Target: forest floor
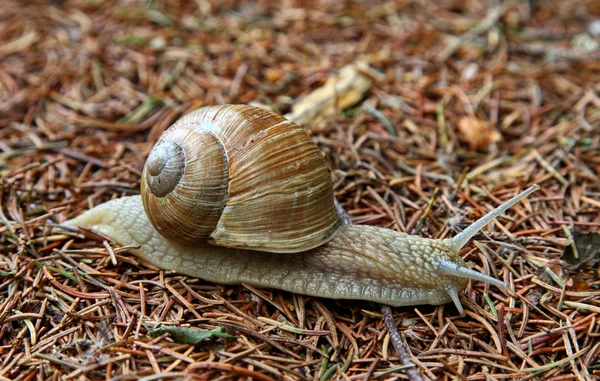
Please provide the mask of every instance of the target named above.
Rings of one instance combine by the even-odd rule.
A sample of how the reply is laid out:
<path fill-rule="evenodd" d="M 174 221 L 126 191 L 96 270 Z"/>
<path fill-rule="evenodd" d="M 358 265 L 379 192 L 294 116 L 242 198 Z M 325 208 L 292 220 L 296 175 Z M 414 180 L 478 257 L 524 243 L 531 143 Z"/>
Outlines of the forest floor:
<path fill-rule="evenodd" d="M 568 380 L 600 378 L 600 285 L 597 262 L 600 215 L 600 2 L 596 1 L 331 1 L 231 1 L 1 0 L 0 15 L 0 380 L 84 379 L 347 380 L 389 380 L 409 378 L 405 370 L 415 368 L 424 380 Z M 162 132 L 180 116 L 206 104 L 257 103 L 283 114 L 292 114 L 296 104 L 349 66 L 357 65 L 366 85 L 355 98 L 303 123 L 333 169 L 335 195 L 355 223 L 376 225 L 433 238 L 453 236 L 485 213 L 536 182 L 541 189 L 511 209 L 460 252 L 478 270 L 508 282 L 507 290 L 472 281 L 461 297 L 467 316 L 461 317 L 453 304 L 392 308 L 393 318 L 410 354 L 410 365 L 403 365 L 393 347 L 379 304 L 323 299 L 245 285 L 225 286 L 157 269 L 100 237 L 58 229 L 59 224 L 109 199 L 139 193 L 139 180 L 145 157 Z M 213 337 L 195 345 L 184 343 L 169 329 L 153 330 L 158 326 L 226 331 L 235 338 Z"/>

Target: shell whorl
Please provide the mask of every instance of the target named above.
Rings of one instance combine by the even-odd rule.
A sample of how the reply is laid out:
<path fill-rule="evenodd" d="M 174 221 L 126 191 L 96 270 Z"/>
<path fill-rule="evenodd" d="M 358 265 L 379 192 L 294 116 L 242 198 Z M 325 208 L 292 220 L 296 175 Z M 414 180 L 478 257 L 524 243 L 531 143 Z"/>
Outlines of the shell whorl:
<path fill-rule="evenodd" d="M 188 243 L 206 240 L 215 229 L 227 200 L 228 176 L 227 158 L 223 146 L 215 135 L 205 129 L 191 126 L 176 126 L 166 131 L 150 153 L 143 172 L 141 190 L 143 204 L 147 214 L 154 227 L 166 238 L 179 242 Z"/>
<path fill-rule="evenodd" d="M 185 165 L 185 156 L 182 148 L 177 143 L 170 141 L 160 143 L 152 150 L 147 160 L 146 165 L 147 170 L 146 179 L 149 190 L 157 197 L 165 197 L 173 191 L 183 176 Z"/>
<path fill-rule="evenodd" d="M 188 243 L 206 240 L 215 245 L 273 252 L 297 252 L 310 249 L 329 241 L 341 225 L 333 200 L 333 190 L 329 168 L 318 148 L 300 127 L 280 116 L 261 108 L 239 105 L 227 105 L 202 108 L 184 116 L 165 132 L 148 157 L 142 177 L 142 199 L 146 213 L 154 227 L 166 238 L 179 242 Z"/>

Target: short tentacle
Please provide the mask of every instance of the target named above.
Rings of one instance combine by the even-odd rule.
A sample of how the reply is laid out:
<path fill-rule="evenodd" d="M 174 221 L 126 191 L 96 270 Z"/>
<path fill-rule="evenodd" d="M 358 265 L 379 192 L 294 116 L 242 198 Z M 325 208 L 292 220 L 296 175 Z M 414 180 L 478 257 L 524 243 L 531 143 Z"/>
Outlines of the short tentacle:
<path fill-rule="evenodd" d="M 448 295 L 450 296 L 457 309 L 461 316 L 465 316 L 465 312 L 463 307 L 460 301 L 460 297 L 456 287 L 448 287 L 447 290 Z"/>
<path fill-rule="evenodd" d="M 507 284 L 497 279 L 462 266 L 448 260 L 440 259 L 438 266 L 438 271 L 443 274 L 448 275 L 482 281 L 502 288 L 508 288 Z"/>

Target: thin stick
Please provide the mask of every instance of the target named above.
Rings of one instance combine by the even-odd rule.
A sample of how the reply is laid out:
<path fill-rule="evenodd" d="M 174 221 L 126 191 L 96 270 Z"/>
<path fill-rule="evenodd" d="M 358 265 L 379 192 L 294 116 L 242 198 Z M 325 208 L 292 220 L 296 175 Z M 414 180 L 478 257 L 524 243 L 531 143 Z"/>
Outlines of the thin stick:
<path fill-rule="evenodd" d="M 412 361 L 406 345 L 396 327 L 390 306 L 382 305 L 381 310 L 387 328 L 390 335 L 391 341 L 399 357 L 400 361 L 403 366 L 409 366 L 406 369 L 406 373 L 411 381 L 421 381 L 423 380 L 415 365 Z"/>

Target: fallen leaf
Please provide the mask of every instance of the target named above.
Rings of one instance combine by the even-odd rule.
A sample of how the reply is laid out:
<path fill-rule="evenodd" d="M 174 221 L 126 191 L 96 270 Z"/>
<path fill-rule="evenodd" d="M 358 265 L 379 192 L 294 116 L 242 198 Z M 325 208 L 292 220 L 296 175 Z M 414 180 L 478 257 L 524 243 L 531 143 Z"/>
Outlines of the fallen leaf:
<path fill-rule="evenodd" d="M 155 338 L 165 333 L 169 333 L 172 338 L 177 342 L 187 344 L 196 345 L 205 340 L 215 338 L 236 338 L 237 336 L 226 334 L 226 327 L 221 327 L 211 330 L 206 330 L 195 328 L 184 327 L 164 326 L 161 325 L 156 327 L 148 332 L 148 334 L 151 338 Z"/>
<path fill-rule="evenodd" d="M 586 280 L 580 279 L 575 279 L 573 282 L 573 290 L 577 292 L 586 292 L 591 290 L 589 284 Z"/>
<path fill-rule="evenodd" d="M 266 69 L 265 74 L 265 79 L 271 83 L 274 83 L 278 81 L 283 77 L 285 73 L 281 68 L 277 67 L 275 68 L 270 68 Z"/>
<path fill-rule="evenodd" d="M 379 78 L 381 75 L 364 62 L 359 61 L 355 64 L 348 65 L 340 69 L 338 73 L 329 77 L 325 84 L 300 100 L 292 108 L 292 112 L 285 115 L 285 117 L 299 125 L 318 124 L 325 116 L 333 114 L 336 110 L 344 110 L 354 105 L 362 99 L 372 86 L 374 78 Z"/>
<path fill-rule="evenodd" d="M 479 151 L 486 150 L 492 144 L 502 140 L 502 136 L 491 124 L 487 122 L 472 116 L 467 116 L 461 118 L 458 122 L 458 126 L 462 140 L 468 143 L 470 150 L 475 151 Z"/>
<path fill-rule="evenodd" d="M 577 252 L 576 254 L 572 244 L 569 245 L 565 248 L 561 257 L 567 264 L 567 268 L 574 270 L 579 268 L 584 265 L 592 267 L 599 261 L 600 247 L 600 234 L 591 232 L 587 233 L 573 233 L 573 242 Z"/>

